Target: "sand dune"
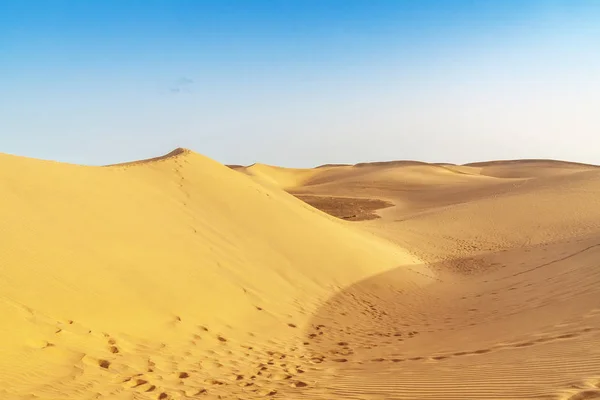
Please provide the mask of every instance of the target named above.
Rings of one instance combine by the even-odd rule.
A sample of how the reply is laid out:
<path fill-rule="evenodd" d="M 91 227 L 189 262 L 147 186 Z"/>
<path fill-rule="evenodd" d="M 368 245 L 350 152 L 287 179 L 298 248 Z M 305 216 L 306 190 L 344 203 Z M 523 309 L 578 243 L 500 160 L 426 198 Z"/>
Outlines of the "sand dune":
<path fill-rule="evenodd" d="M 232 388 L 249 382 L 258 392 L 275 390 L 259 366 L 265 364 L 267 373 L 296 376 L 294 369 L 306 364 L 297 348 L 303 331 L 316 308 L 337 290 L 366 277 L 400 265 L 418 262 L 401 249 L 317 211 L 284 192 L 268 190 L 244 176 L 200 155 L 180 150 L 167 157 L 145 162 L 106 167 L 82 167 L 2 155 L 0 173 L 3 188 L 2 207 L 0 302 L 4 319 L 0 345 L 0 392 L 3 398 L 72 398 L 103 397 L 118 398 L 176 396 L 211 389 L 211 393 L 232 393 Z M 287 355 L 288 366 L 270 365 L 272 352 Z M 407 271 L 406 282 L 426 282 L 420 275 Z"/>
<path fill-rule="evenodd" d="M 288 169 L 259 164 L 229 168 L 193 152 L 179 148 L 163 157 L 104 167 L 85 167 L 0 154 L 0 308 L 4 322 L 0 331 L 0 394 L 3 399 L 230 399 L 551 399 L 578 400 L 600 398 L 600 172 L 593 166 L 546 161 L 485 163 L 462 166 L 405 162 L 328 166 L 312 169 Z M 380 218 L 357 222 L 342 220 L 370 203 Z M 337 217 L 318 211 L 297 196 Z"/>
<path fill-rule="evenodd" d="M 503 178 L 527 178 L 549 176 L 553 176 L 559 174 L 566 174 L 588 170 L 598 170 L 600 167 L 594 165 L 570 162 L 551 160 L 508 160 L 504 161 L 483 162 L 467 164 L 464 166 L 469 167 L 479 168 L 479 174 Z"/>
<path fill-rule="evenodd" d="M 264 184 L 280 188 L 290 188 L 305 184 L 308 181 L 314 176 L 322 172 L 315 169 L 301 169 L 285 168 L 256 163 L 248 167 L 238 168 L 238 170 L 247 174 Z"/>

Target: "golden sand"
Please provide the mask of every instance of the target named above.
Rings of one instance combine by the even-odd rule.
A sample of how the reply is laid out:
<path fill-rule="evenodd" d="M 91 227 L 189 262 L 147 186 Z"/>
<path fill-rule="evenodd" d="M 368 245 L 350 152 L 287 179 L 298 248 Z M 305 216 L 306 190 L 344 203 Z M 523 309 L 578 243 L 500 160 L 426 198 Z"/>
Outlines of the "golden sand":
<path fill-rule="evenodd" d="M 105 167 L 85 167 L 0 154 L 0 399 L 255 399 L 532 399 L 579 400 L 600 398 L 600 169 L 593 166 L 542 160 L 480 163 L 463 166 L 402 162 L 292 169 L 261 165 L 230 168 L 188 150 L 179 149 L 162 158 Z M 357 222 L 335 218 L 294 197 L 314 199 L 322 210 L 348 209 L 349 199 L 366 199 L 395 204 L 377 211 L 380 218 Z"/>

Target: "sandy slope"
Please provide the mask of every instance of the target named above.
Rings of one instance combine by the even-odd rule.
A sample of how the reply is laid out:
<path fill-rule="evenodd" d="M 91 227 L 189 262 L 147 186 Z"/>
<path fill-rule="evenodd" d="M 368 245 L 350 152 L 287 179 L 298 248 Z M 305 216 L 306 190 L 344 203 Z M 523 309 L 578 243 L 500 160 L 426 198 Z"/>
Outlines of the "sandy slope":
<path fill-rule="evenodd" d="M 500 162 L 461 166 L 407 162 L 378 163 L 299 170 L 259 165 L 229 168 L 181 148 L 163 158 L 106 167 L 86 167 L 0 155 L 0 309 L 4 321 L 0 329 L 0 396 L 4 399 L 173 399 L 177 398 L 388 399 L 600 399 L 600 170 L 592 166 L 547 161 Z M 380 211 L 381 218 L 362 222 L 341 221 L 311 207 L 282 190 L 321 199 L 381 199 L 397 205 Z"/>
<path fill-rule="evenodd" d="M 324 335 L 315 336 L 309 347 L 315 351 L 336 351 L 330 360 L 331 369 L 320 375 L 321 390 L 314 389 L 308 398 L 381 399 L 600 399 L 600 206 L 600 169 L 587 165 L 547 161 L 509 161 L 462 166 L 403 163 L 382 163 L 355 167 L 345 166 L 324 171 L 304 184 L 287 190 L 298 193 L 384 199 L 395 203 L 396 207 L 379 211 L 382 218 L 358 223 L 362 228 L 387 238 L 410 250 L 436 272 L 436 283 L 411 290 L 394 286 L 397 271 L 389 271 L 358 282 L 331 298 L 315 315 L 313 325 L 323 325 Z"/>
<path fill-rule="evenodd" d="M 256 163 L 250 166 L 237 168 L 240 172 L 243 172 L 252 177 L 256 180 L 267 186 L 271 186 L 285 189 L 286 188 L 293 188 L 304 184 L 316 175 L 326 171 L 328 168 L 321 171 L 314 169 L 299 169 L 279 167 Z"/>
<path fill-rule="evenodd" d="M 286 387 L 298 380 L 299 370 L 311 368 L 302 346 L 303 332 L 317 307 L 341 288 L 396 266 L 416 264 L 415 259 L 399 248 L 315 210 L 284 192 L 269 190 L 238 173 L 192 152 L 179 151 L 164 159 L 110 167 L 84 167 L 2 155 L 0 159 L 1 204 L 0 209 L 0 308 L 3 320 L 0 336 L 0 398 L 173 398 L 207 392 L 211 395 L 246 391 L 247 397 L 277 390 L 277 381 L 289 376 Z M 402 284 L 427 284 L 427 278 L 407 270 Z"/>

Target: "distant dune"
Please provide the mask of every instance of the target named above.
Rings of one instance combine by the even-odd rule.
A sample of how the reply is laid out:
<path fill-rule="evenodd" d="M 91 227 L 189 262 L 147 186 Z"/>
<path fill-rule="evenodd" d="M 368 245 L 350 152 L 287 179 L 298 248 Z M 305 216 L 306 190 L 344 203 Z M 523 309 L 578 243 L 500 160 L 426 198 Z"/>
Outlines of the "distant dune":
<path fill-rule="evenodd" d="M 0 154 L 0 311 L 4 321 L 0 330 L 0 394 L 3 399 L 257 399 L 536 399 L 579 400 L 600 398 L 600 172 L 596 166 L 547 160 L 497 161 L 459 165 L 399 161 L 296 169 L 257 164 L 249 166 L 223 165 L 187 149 L 177 149 L 165 156 L 103 167 L 80 166 Z"/>
<path fill-rule="evenodd" d="M 360 168 L 361 167 L 386 167 L 405 166 L 428 165 L 428 163 L 418 161 L 406 160 L 397 160 L 395 161 L 373 162 L 367 162 L 354 164 L 354 167 Z"/>
<path fill-rule="evenodd" d="M 599 166 L 591 164 L 579 163 L 575 162 L 565 161 L 546 159 L 518 159 L 516 160 L 505 160 L 489 161 L 468 163 L 463 165 L 469 166 L 482 167 L 490 166 L 511 165 L 515 166 L 520 165 L 554 166 L 556 167 L 565 168 L 572 167 L 576 168 L 583 167 L 593 167 L 598 168 Z"/>
<path fill-rule="evenodd" d="M 325 164 L 315 167 L 316 168 L 323 168 L 338 167 L 347 166 L 351 166 L 351 164 L 341 164 L 337 163 L 339 164 Z"/>
<path fill-rule="evenodd" d="M 553 160 L 535 160 L 515 160 L 495 161 L 466 164 L 464 166 L 476 167 L 481 168 L 480 173 L 486 175 L 504 178 L 534 177 L 549 176 L 560 174 L 566 174 L 588 169 L 599 169 L 600 167 L 595 165 Z"/>

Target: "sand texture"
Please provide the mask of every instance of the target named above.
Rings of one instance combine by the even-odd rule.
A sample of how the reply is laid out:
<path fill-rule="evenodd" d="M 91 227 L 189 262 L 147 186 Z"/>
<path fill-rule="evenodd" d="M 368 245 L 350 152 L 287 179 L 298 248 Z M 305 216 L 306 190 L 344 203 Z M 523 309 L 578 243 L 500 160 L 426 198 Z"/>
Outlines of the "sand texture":
<path fill-rule="evenodd" d="M 548 160 L 494 161 L 459 166 L 408 161 L 323 166 L 312 169 L 288 169 L 260 164 L 227 167 L 189 150 L 178 149 L 163 157 L 103 167 L 88 167 L 0 154 L 0 399 L 357 399 L 522 399 L 579 400 L 600 399 L 600 167 Z"/>

